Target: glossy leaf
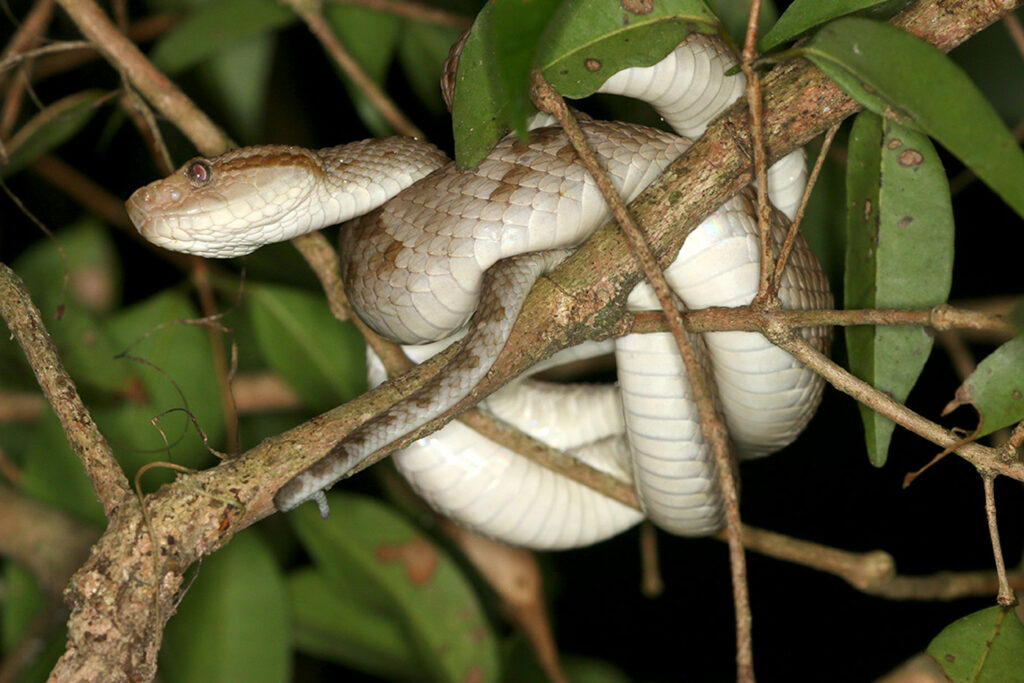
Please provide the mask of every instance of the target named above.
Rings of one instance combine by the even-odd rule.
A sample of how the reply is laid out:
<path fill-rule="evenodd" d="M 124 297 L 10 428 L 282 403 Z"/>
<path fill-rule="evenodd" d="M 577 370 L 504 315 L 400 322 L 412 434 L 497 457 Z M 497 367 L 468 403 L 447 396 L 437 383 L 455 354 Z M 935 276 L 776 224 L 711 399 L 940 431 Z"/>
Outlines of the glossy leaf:
<path fill-rule="evenodd" d="M 400 621 L 388 613 L 382 612 L 354 583 L 329 581 L 319 570 L 305 569 L 290 575 L 288 582 L 289 603 L 292 610 L 292 626 L 297 648 L 310 655 L 331 661 L 389 680 L 416 680 L 421 671 L 416 651 Z"/>
<path fill-rule="evenodd" d="M 275 0 L 218 0 L 200 6 L 155 45 L 149 57 L 157 67 L 169 74 L 175 74 L 189 68 L 206 62 L 229 46 L 272 31 L 297 21 L 297 16 Z"/>
<path fill-rule="evenodd" d="M 255 284 L 250 287 L 250 311 L 258 343 L 269 365 L 284 377 L 310 407 L 320 410 L 329 408 L 355 397 L 365 389 L 365 352 L 362 338 L 351 324 L 341 323 L 334 318 L 322 296 L 301 290 L 276 286 Z"/>
<path fill-rule="evenodd" d="M 939 664 L 948 679 L 954 683 L 1003 683 L 1022 680 L 1022 663 L 1024 659 L 1024 626 L 1012 608 L 994 606 L 966 616 L 949 625 L 931 641 L 926 652 Z"/>
<path fill-rule="evenodd" d="M 356 60 L 370 78 L 379 85 L 383 83 L 388 69 L 394 58 L 401 23 L 397 16 L 387 13 L 374 11 L 354 5 L 328 4 L 325 8 L 325 16 L 351 56 Z M 340 74 L 359 117 L 375 136 L 394 135 L 394 130 L 372 101 L 344 74 Z"/>
<path fill-rule="evenodd" d="M 52 103 L 22 126 L 5 144 L 6 164 L 0 164 L 0 179 L 5 179 L 17 173 L 39 156 L 49 152 L 75 136 L 92 117 L 104 94 L 97 90 L 87 90 L 72 94 Z"/>
<path fill-rule="evenodd" d="M 954 227 L 948 187 L 939 157 L 926 136 L 866 111 L 857 117 L 850 137 L 847 182 L 847 248 L 845 290 L 845 308 L 908 308 L 932 306 L 945 302 L 951 285 Z M 851 371 L 898 401 L 904 401 L 913 387 L 930 353 L 933 338 L 922 328 L 898 326 L 862 326 L 845 328 Z M 877 467 L 885 464 L 894 422 L 861 405 L 869 458 Z"/>
<path fill-rule="evenodd" d="M 980 415 L 977 436 L 983 436 L 1024 419 L 1024 335 L 1019 335 L 1002 345 L 978 364 L 974 371 L 957 390 L 954 399 L 946 406 L 946 413 L 964 404 L 972 404 Z"/>
<path fill-rule="evenodd" d="M 578 98 L 591 94 L 612 74 L 624 68 L 650 65 L 662 58 L 692 30 L 713 31 L 717 26 L 717 20 L 700 0 L 676 0 L 654 3 L 627 3 L 622 4 L 591 0 L 570 0 L 563 3 L 539 40 L 540 47 L 534 60 L 547 80 L 564 96 Z M 499 67 L 494 57 L 495 45 L 489 40 L 497 31 L 491 5 L 486 5 L 479 15 L 463 51 L 457 81 L 453 118 L 456 141 L 456 159 L 460 166 L 475 166 L 508 129 L 508 122 L 518 106 L 508 99 L 517 95 L 506 91 L 500 80 Z"/>
<path fill-rule="evenodd" d="M 408 636 L 423 669 L 419 680 L 453 681 L 497 679 L 498 657 L 496 642 L 472 586 L 445 551 L 392 510 L 372 499 L 358 494 L 328 494 L 332 515 L 326 520 L 321 520 L 314 505 L 303 505 L 288 516 L 321 573 L 334 585 L 349 584 L 342 590 L 359 592 L 380 614 L 396 620 Z"/>
<path fill-rule="evenodd" d="M 767 52 L 773 48 L 833 19 L 874 7 L 893 4 L 893 0 L 831 0 L 825 3 L 818 0 L 794 0 L 768 33 L 764 34 L 758 42 L 758 51 Z M 899 4 L 904 5 L 908 4 L 907 0 L 898 0 Z"/>
<path fill-rule="evenodd" d="M 887 24 L 848 16 L 823 28 L 802 48 L 802 52 L 848 93 L 875 113 L 928 134 L 954 154 L 1020 215 L 1024 217 L 1024 152 L 994 110 L 962 70 L 944 54 L 926 42 Z"/>
<path fill-rule="evenodd" d="M 252 530 L 236 535 L 228 545 L 202 561 L 198 568 L 198 575 L 167 625 L 160 660 L 160 678 L 168 683 L 234 683 L 238 681 L 276 683 L 290 681 L 291 654 L 287 604 L 284 580 L 270 552 L 256 531 Z"/>
<path fill-rule="evenodd" d="M 546 34 L 539 64 L 546 79 L 564 96 L 577 99 L 592 94 L 613 74 L 626 68 L 651 65 L 663 58 L 689 33 L 697 31 L 712 33 L 718 29 L 718 21 L 701 0 L 676 0 L 672 2 L 615 4 L 593 0 L 576 0 L 565 3 Z"/>
<path fill-rule="evenodd" d="M 488 3 L 479 13 L 464 44 L 457 73 L 452 115 L 456 163 L 461 167 L 475 167 L 507 130 L 505 110 L 506 105 L 499 88 L 490 40 L 492 5 Z"/>

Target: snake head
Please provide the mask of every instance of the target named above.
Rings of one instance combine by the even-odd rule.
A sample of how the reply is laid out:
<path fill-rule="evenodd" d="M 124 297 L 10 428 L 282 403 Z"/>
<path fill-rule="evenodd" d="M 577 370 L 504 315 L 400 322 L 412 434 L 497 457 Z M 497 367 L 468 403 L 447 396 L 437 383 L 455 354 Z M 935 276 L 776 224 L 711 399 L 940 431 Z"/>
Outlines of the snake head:
<path fill-rule="evenodd" d="M 140 234 L 149 241 L 170 250 L 213 258 L 227 258 L 247 254 L 266 244 L 285 240 L 325 226 L 318 202 L 310 201 L 322 184 L 323 170 L 315 152 L 295 147 L 277 145 L 238 149 L 214 158 L 195 157 L 170 176 L 136 190 L 126 202 L 127 212 Z"/>

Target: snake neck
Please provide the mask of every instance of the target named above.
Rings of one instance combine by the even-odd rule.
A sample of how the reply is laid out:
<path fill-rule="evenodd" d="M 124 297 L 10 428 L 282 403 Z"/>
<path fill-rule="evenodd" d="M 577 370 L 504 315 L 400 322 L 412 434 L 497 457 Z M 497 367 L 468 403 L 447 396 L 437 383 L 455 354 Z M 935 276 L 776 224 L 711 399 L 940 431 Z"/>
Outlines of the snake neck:
<path fill-rule="evenodd" d="M 147 240 L 170 250 L 212 258 L 227 258 L 247 254 L 266 244 L 282 241 L 365 214 L 449 162 L 446 156 L 431 144 L 410 138 L 396 137 L 361 141 L 319 150 L 281 145 L 264 145 L 237 149 L 213 158 L 194 157 L 170 176 L 137 190 L 125 205 L 136 228 Z"/>

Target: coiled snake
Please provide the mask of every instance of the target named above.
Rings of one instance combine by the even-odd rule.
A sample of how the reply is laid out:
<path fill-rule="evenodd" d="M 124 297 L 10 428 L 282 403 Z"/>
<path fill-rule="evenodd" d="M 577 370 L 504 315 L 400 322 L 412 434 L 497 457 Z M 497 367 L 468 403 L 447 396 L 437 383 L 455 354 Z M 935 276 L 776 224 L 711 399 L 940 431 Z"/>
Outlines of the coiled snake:
<path fill-rule="evenodd" d="M 284 511 L 319 494 L 369 454 L 437 416 L 465 396 L 493 364 L 535 279 L 555 266 L 609 216 L 608 207 L 560 128 L 535 128 L 528 142 L 505 137 L 475 170 L 459 170 L 433 145 L 406 138 L 368 140 L 316 151 L 276 145 L 238 149 L 213 159 L 193 158 L 173 175 L 137 190 L 126 203 L 140 234 L 164 248 L 211 257 L 238 257 L 266 244 L 346 221 L 341 240 L 344 281 L 354 310 L 377 332 L 408 345 L 432 342 L 460 332 L 476 312 L 461 350 L 428 386 L 357 429 L 330 454 L 283 486 L 274 501 Z M 615 341 L 620 387 L 553 387 L 525 382 L 507 387 L 486 402 L 501 418 L 607 472 L 634 481 L 646 515 L 669 532 L 691 535 L 713 534 L 723 523 L 715 467 L 703 439 L 681 361 L 670 334 L 633 334 Z M 636 523 L 643 515 L 501 448 L 455 422 L 395 456 L 399 468 L 432 505 L 467 525 L 508 542 L 540 548 L 564 548 L 597 542 Z M 815 375 L 757 333 L 716 331 L 698 338 L 718 390 L 718 399 L 740 457 L 763 455 L 791 443 L 815 411 L 823 385 Z M 627 69 L 611 77 L 600 90 L 648 100 L 678 133 L 695 137 L 744 90 L 743 75 L 724 76 L 734 61 L 716 40 L 693 33 L 665 59 L 651 67 Z M 750 193 L 740 193 L 694 230 L 666 274 L 676 295 L 689 309 L 749 304 L 757 290 L 759 249 Z M 691 144 L 686 138 L 631 124 L 583 121 L 583 130 L 621 195 L 631 201 Z M 783 275 L 780 297 L 786 308 L 828 308 L 832 298 L 818 262 L 800 239 Z M 803 188 L 803 154 L 795 153 L 777 163 L 769 173 L 770 194 L 778 209 L 791 213 Z M 638 285 L 628 300 L 632 310 L 658 309 L 648 285 Z M 827 344 L 828 329 L 808 327 L 803 334 L 820 346 Z M 575 355 L 606 351 L 608 346 L 589 345 Z M 425 350 L 411 347 L 415 361 L 435 352 Z"/>

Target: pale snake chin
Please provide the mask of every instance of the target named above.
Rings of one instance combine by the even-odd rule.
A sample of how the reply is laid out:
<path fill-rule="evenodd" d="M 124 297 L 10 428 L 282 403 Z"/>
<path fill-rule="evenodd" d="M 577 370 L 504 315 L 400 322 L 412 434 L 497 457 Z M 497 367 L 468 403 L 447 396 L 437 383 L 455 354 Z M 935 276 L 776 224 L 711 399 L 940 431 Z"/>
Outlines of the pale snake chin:
<path fill-rule="evenodd" d="M 142 236 L 168 249 L 210 257 L 231 257 L 329 225 L 351 221 L 341 232 L 342 273 L 353 308 L 375 331 L 404 344 L 426 344 L 468 331 L 462 349 L 439 375 L 419 391 L 357 429 L 319 461 L 287 483 L 274 498 L 279 510 L 289 510 L 341 479 L 365 457 L 453 407 L 486 374 L 503 347 L 531 285 L 609 218 L 608 207 L 560 128 L 536 128 L 527 142 L 505 137 L 474 170 L 459 170 L 433 145 L 406 138 L 368 140 L 316 151 L 279 145 L 242 148 L 212 159 L 194 158 L 172 176 L 137 190 L 128 201 L 128 212 Z M 433 507 L 464 525 L 510 543 L 544 549 L 575 547 L 601 541 L 648 517 L 664 530 L 681 535 L 711 535 L 723 525 L 723 506 L 713 459 L 702 437 L 689 383 L 670 334 L 632 334 L 614 341 L 619 386 L 555 387 L 524 380 L 488 398 L 486 407 L 524 431 L 634 485 L 644 510 L 640 513 L 504 449 L 456 422 L 394 455 L 398 468 Z M 717 389 L 717 398 L 739 457 L 764 456 L 792 442 L 814 414 L 823 386 L 820 378 L 755 332 L 714 332 L 695 337 Z M 600 90 L 649 101 L 679 134 L 695 137 L 744 91 L 743 75 L 725 76 L 735 60 L 717 40 L 695 33 L 652 67 L 628 69 L 612 76 Z M 727 202 L 690 234 L 666 275 L 676 295 L 689 309 L 750 304 L 758 288 L 759 245 L 750 192 L 743 192 Z M 691 144 L 686 138 L 632 124 L 584 120 L 583 132 L 623 198 L 632 200 Z M 786 309 L 829 308 L 833 300 L 818 261 L 799 238 L 782 278 L 780 298 Z M 800 151 L 781 159 L 769 172 L 769 193 L 777 209 L 792 217 L 806 178 Z M 641 283 L 629 296 L 630 310 L 658 310 L 649 286 Z M 806 328 L 802 334 L 819 348 L 828 347 L 829 328 Z M 564 352 L 577 357 L 610 350 L 607 344 Z M 772 236 L 780 242 L 785 226 L 777 211 Z M 408 351 L 419 361 L 437 349 L 412 347 Z"/>

